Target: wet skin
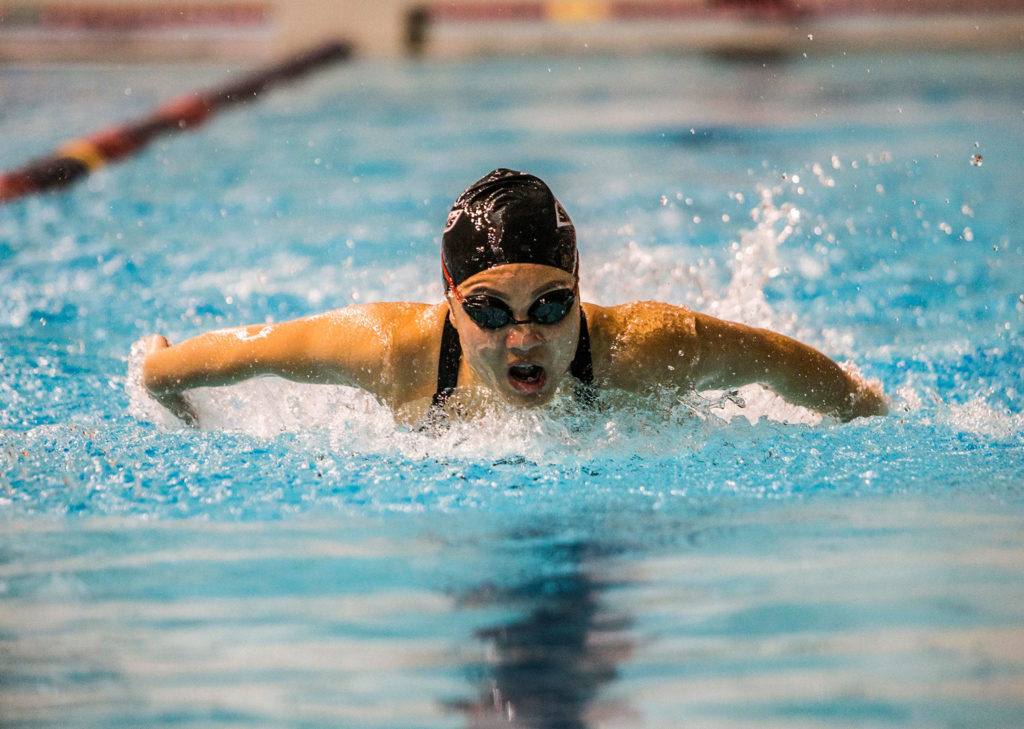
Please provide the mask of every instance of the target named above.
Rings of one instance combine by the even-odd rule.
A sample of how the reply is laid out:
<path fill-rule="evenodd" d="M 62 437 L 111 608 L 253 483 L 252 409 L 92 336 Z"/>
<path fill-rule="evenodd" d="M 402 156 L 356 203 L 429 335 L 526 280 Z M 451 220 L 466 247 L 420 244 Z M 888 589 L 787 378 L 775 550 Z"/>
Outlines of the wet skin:
<path fill-rule="evenodd" d="M 491 398 L 526 407 L 546 404 L 567 376 L 579 335 L 579 306 L 583 307 L 589 327 L 595 385 L 600 389 L 640 393 L 667 387 L 683 391 L 724 389 L 761 382 L 792 403 L 844 419 L 887 413 L 882 390 L 847 372 L 819 351 L 778 333 L 717 319 L 679 306 L 649 301 L 606 307 L 576 301 L 564 319 L 549 325 L 525 322 L 488 330 L 472 320 L 452 293 L 441 304 L 381 303 L 352 306 L 280 324 L 246 326 L 206 333 L 171 347 L 160 334 L 146 339 L 142 381 L 154 398 L 190 425 L 196 420 L 182 395 L 190 388 L 231 384 L 256 375 L 274 374 L 294 381 L 352 386 L 366 390 L 408 423 L 423 418 L 436 387 L 441 335 L 446 316 L 458 330 L 463 352 L 456 392 L 448 409 L 469 417 Z M 508 305 L 517 320 L 527 320 L 530 307 L 542 294 L 575 286 L 571 273 L 539 264 L 506 264 L 476 274 L 458 285 L 463 298 L 481 294 L 496 297 Z"/>
<path fill-rule="evenodd" d="M 579 332 L 579 297 L 566 316 L 557 323 L 546 325 L 532 322 L 511 324 L 497 329 L 483 329 L 469 317 L 452 291 L 447 296 L 451 321 L 458 331 L 463 351 L 463 360 L 470 370 L 470 379 L 465 383 L 483 385 L 509 402 L 521 405 L 540 405 L 548 402 L 567 373 L 575 353 Z M 561 289 L 573 289 L 576 282 L 570 273 L 546 266 L 533 264 L 513 264 L 482 271 L 457 286 L 462 296 L 487 295 L 500 299 L 510 307 L 516 320 L 525 321 L 532 304 L 542 295 Z"/>

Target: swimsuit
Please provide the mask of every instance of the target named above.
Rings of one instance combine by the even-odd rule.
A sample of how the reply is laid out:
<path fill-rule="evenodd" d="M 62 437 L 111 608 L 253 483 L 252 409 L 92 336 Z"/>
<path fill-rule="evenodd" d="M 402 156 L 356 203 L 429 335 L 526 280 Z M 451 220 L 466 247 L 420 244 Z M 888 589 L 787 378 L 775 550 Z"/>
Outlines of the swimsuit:
<path fill-rule="evenodd" d="M 443 407 L 456 388 L 462 352 L 461 345 L 457 330 L 446 315 L 444 322 L 438 366 L 437 385 L 427 417 L 428 425 L 438 425 L 447 417 Z M 586 318 L 581 307 L 580 312 L 580 328 L 576 351 L 569 372 L 579 381 L 573 390 L 576 398 L 583 406 L 591 407 L 596 404 L 596 394 L 593 384 L 594 379 L 589 334 Z"/>

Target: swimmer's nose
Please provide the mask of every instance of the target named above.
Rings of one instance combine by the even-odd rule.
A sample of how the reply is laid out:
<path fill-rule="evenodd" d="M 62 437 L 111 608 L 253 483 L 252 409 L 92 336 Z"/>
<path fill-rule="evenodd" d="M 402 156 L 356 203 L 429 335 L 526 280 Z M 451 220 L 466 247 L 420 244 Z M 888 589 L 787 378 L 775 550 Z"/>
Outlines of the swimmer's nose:
<path fill-rule="evenodd" d="M 540 345 L 543 341 L 534 327 L 528 323 L 515 324 L 510 327 L 506 336 L 506 345 L 510 350 L 518 352 L 526 352 L 531 350 Z"/>

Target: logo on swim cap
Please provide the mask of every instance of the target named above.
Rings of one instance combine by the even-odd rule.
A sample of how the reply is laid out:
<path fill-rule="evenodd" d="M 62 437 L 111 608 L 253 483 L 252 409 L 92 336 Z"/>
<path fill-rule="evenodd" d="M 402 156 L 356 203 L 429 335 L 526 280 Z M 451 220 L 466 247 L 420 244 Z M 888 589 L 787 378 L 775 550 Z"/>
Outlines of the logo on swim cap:
<path fill-rule="evenodd" d="M 458 208 L 450 211 L 443 233 L 447 233 L 453 229 L 457 223 L 464 210 L 463 208 Z"/>
<path fill-rule="evenodd" d="M 560 228 L 568 226 L 571 227 L 573 226 L 572 222 L 562 205 L 556 198 L 555 202 L 556 222 L 556 227 Z"/>

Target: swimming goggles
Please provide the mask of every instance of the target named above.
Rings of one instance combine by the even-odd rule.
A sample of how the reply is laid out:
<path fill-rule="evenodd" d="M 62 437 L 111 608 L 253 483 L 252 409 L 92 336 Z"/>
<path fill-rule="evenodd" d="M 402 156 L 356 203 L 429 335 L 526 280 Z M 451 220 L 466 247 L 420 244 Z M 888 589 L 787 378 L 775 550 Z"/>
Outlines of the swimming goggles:
<path fill-rule="evenodd" d="M 482 294 L 462 297 L 456 288 L 456 294 L 466 314 L 481 328 L 493 330 L 512 325 L 531 323 L 543 325 L 553 325 L 565 318 L 575 302 L 575 292 L 569 288 L 554 290 L 544 294 L 532 303 L 527 312 L 527 319 L 517 320 L 508 304 L 497 297 Z"/>
<path fill-rule="evenodd" d="M 517 320 L 510 306 L 499 298 L 484 294 L 463 296 L 452 279 L 442 254 L 442 270 L 449 288 L 454 294 L 468 316 L 482 329 L 495 330 L 511 325 L 534 323 L 542 325 L 553 325 L 565 318 L 574 305 L 579 281 L 572 289 L 566 288 L 553 290 L 542 295 L 530 305 L 526 320 Z"/>

